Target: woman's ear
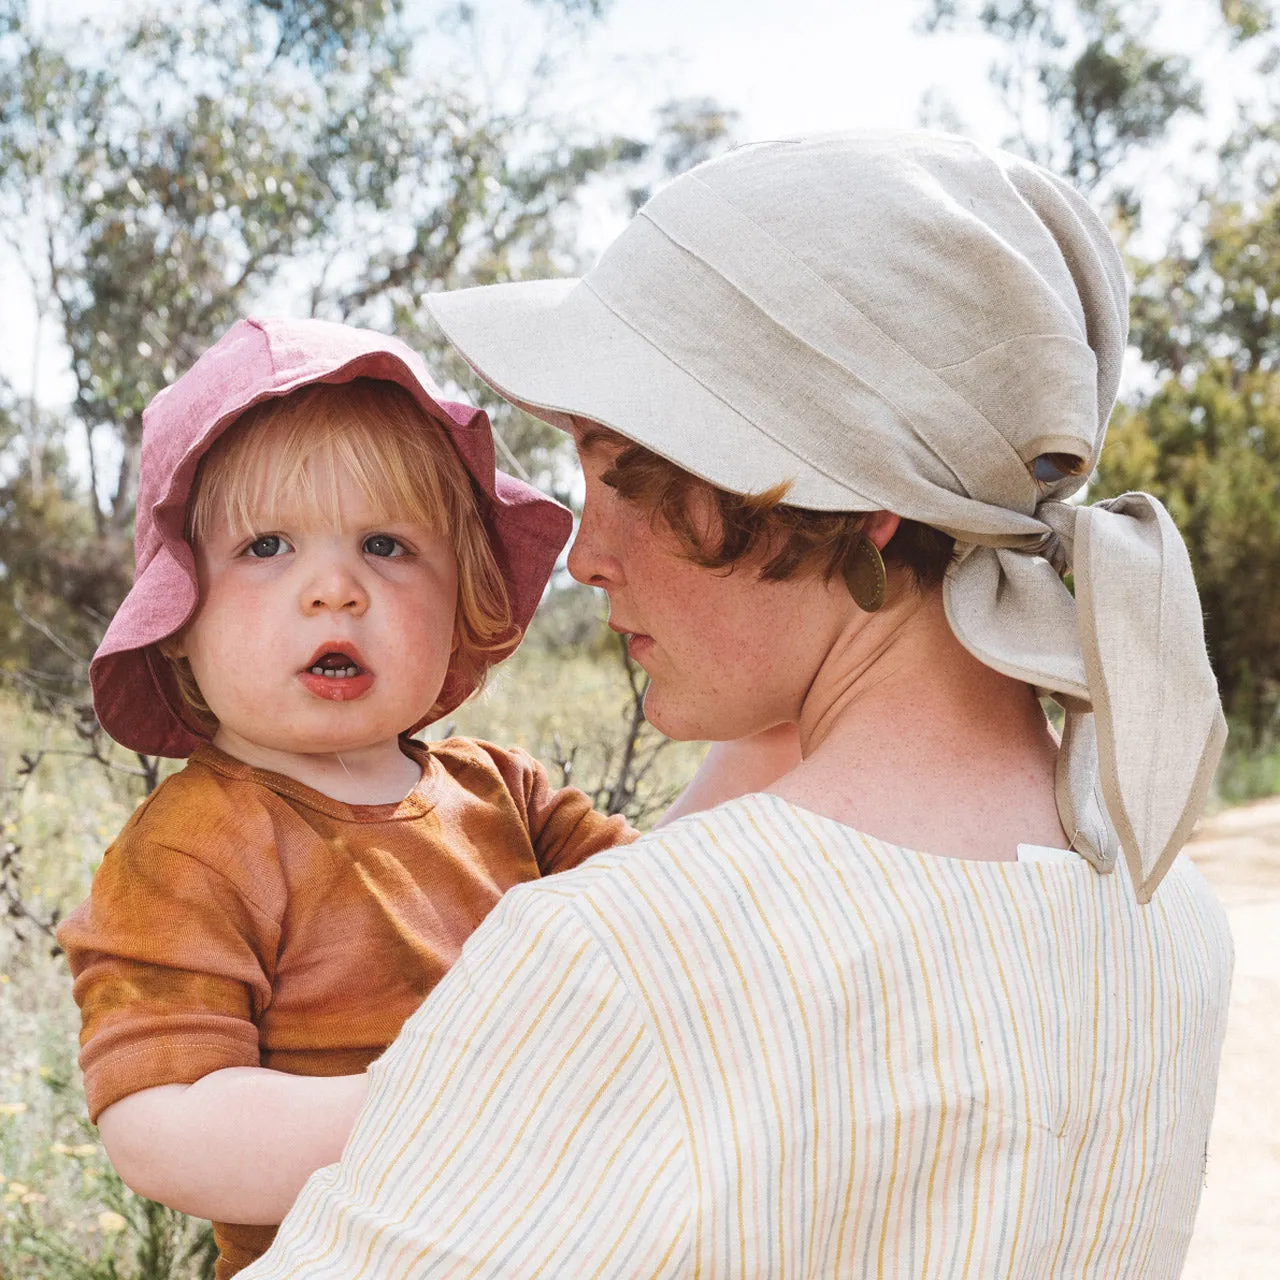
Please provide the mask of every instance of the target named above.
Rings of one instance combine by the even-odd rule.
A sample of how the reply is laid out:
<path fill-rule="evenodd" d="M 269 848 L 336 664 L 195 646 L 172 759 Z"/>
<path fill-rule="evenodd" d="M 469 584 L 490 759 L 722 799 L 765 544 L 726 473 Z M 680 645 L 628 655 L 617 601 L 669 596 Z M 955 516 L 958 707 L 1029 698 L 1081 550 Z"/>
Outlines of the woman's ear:
<path fill-rule="evenodd" d="M 884 510 L 868 513 L 861 530 L 862 534 L 874 544 L 881 552 L 897 531 L 902 517 Z"/>
<path fill-rule="evenodd" d="M 171 661 L 176 661 L 186 657 L 185 648 L 182 641 L 182 633 L 180 632 L 164 638 L 158 642 L 156 647 L 162 656 Z"/>

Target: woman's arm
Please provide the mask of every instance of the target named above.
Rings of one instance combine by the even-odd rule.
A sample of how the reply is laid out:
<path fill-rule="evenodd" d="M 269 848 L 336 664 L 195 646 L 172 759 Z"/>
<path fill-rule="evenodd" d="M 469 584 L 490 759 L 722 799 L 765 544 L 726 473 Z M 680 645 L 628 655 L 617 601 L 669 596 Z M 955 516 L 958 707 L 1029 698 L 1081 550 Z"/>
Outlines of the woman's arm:
<path fill-rule="evenodd" d="M 665 1280 L 687 1274 L 695 1195 L 686 1130 L 668 1064 L 634 997 L 585 917 L 551 880 L 510 890 L 468 942 L 461 957 L 370 1071 L 370 1095 L 339 1163 L 308 1181 L 268 1254 L 240 1274 L 240 1280 L 300 1280 L 316 1276 L 410 1277 L 462 1266 L 473 1280 L 514 1280 L 544 1276 L 623 1275 Z"/>
<path fill-rule="evenodd" d="M 367 1076 L 303 1077 L 248 1066 L 219 1069 L 190 1085 L 161 1085 L 131 1094 L 104 1109 L 97 1122 L 110 1161 L 127 1185 L 139 1194 L 195 1216 L 232 1223 L 271 1225 L 280 1223 L 309 1175 L 338 1159 L 367 1091 Z"/>
<path fill-rule="evenodd" d="M 655 826 L 659 826 L 690 813 L 705 811 L 727 800 L 765 789 L 800 763 L 799 729 L 796 724 L 782 724 L 748 738 L 712 744 L 702 764 L 692 779 Z"/>

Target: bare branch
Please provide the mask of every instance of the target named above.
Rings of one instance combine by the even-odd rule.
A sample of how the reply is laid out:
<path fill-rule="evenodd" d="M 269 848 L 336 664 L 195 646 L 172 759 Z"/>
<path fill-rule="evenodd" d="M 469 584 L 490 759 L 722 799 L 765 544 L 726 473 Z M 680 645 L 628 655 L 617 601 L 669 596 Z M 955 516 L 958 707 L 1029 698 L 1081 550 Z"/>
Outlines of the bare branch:
<path fill-rule="evenodd" d="M 23 622 L 37 631 L 53 644 L 63 654 L 82 666 L 87 666 L 88 659 L 73 651 L 66 642 L 44 623 L 27 613 L 23 607 L 19 596 L 15 594 L 13 603 L 14 611 Z"/>

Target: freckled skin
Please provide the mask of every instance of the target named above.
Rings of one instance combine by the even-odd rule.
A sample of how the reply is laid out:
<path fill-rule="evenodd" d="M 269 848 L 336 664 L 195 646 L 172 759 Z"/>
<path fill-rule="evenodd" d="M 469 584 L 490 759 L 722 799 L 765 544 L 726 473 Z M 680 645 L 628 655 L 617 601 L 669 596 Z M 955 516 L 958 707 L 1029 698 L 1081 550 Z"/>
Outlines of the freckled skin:
<path fill-rule="evenodd" d="M 670 533 L 652 527 L 648 515 L 636 504 L 621 498 L 600 479 L 618 450 L 596 442 L 579 452 L 586 485 L 582 522 L 567 563 L 576 579 L 607 591 L 612 626 L 634 634 L 631 653 L 651 678 L 645 705 L 646 718 L 665 734 L 676 739 L 733 740 L 797 718 L 814 676 L 848 618 L 851 604 L 842 583 L 831 587 L 811 576 L 778 583 L 760 581 L 757 568 L 745 563 L 726 573 L 710 572 L 687 559 Z"/>

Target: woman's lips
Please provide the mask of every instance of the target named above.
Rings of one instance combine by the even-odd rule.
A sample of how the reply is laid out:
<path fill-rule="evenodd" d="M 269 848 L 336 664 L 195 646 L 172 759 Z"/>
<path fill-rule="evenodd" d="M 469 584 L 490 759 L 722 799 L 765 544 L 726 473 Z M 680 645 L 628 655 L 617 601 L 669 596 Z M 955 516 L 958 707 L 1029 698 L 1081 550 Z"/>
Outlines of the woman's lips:
<path fill-rule="evenodd" d="M 627 652 L 632 659 L 639 661 L 642 656 L 651 650 L 654 644 L 653 638 L 647 634 L 634 632 L 618 624 L 612 617 L 607 624 L 611 630 L 625 637 Z"/>
<path fill-rule="evenodd" d="M 630 634 L 627 641 L 627 650 L 629 655 L 633 660 L 640 661 L 652 649 L 654 642 L 652 637 L 644 634 Z"/>

